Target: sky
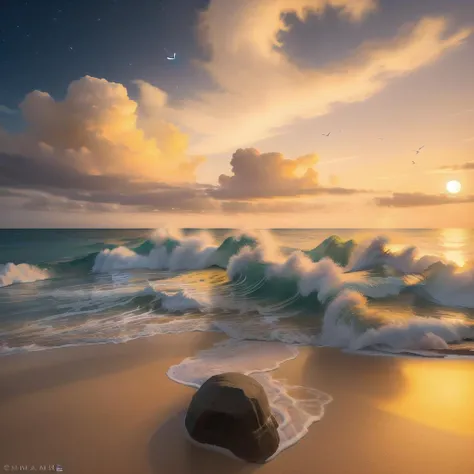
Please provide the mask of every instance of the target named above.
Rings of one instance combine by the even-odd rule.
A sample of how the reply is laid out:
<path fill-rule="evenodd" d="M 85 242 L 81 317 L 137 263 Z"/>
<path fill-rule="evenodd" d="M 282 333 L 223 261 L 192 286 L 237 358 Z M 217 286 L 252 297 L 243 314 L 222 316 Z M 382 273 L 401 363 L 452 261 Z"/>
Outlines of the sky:
<path fill-rule="evenodd" d="M 470 0 L 267 0 L 62 0 L 36 1 L 2 0 L 0 7 L 0 228 L 136 227 L 238 228 L 415 228 L 474 227 L 474 3 Z M 446 183 L 455 179 L 462 185 L 458 195 L 447 192 Z"/>

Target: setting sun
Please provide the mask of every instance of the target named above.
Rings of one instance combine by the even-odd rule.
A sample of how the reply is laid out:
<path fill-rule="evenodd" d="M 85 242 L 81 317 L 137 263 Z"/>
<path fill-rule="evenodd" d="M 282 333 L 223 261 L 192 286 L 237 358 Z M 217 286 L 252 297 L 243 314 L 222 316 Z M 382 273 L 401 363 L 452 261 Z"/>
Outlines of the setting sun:
<path fill-rule="evenodd" d="M 448 182 L 447 181 L 446 188 L 447 192 L 451 193 L 452 194 L 456 194 L 460 192 L 461 190 L 461 184 L 459 181 L 453 180 Z"/>

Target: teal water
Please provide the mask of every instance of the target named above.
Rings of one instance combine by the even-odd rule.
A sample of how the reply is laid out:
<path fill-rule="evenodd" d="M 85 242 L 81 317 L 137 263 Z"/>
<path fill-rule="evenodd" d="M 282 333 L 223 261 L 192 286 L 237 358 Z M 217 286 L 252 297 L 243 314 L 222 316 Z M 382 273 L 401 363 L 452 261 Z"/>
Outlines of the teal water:
<path fill-rule="evenodd" d="M 184 230 L 179 233 L 147 230 L 49 230 L 0 230 L 0 353 L 4 355 L 74 345 L 123 342 L 156 334 L 192 331 L 221 331 L 238 340 L 272 340 L 296 345 L 307 344 L 336 346 L 348 350 L 365 350 L 424 353 L 429 350 L 469 347 L 474 335 L 474 231 L 461 229 L 376 231 L 370 230 L 277 230 L 244 234 L 230 230 Z"/>

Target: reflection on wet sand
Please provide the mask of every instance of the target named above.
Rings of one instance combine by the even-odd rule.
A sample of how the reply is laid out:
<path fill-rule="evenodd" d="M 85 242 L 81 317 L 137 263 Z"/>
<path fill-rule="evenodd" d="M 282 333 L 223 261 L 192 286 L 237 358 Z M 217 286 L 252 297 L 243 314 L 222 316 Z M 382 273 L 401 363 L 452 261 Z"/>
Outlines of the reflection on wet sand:
<path fill-rule="evenodd" d="M 377 406 L 391 413 L 427 426 L 461 435 L 474 435 L 474 411 L 472 406 L 474 398 L 474 379 L 472 375 L 472 361 L 464 360 L 446 360 L 440 361 L 420 360 L 403 360 L 399 361 L 404 380 L 403 389 L 396 398 L 381 400 Z"/>

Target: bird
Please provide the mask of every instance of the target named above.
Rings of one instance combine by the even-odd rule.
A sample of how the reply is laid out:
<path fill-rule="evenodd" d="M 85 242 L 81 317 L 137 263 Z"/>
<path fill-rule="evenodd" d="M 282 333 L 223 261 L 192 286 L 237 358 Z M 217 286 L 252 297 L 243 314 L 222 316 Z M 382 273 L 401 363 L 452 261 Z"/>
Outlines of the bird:
<path fill-rule="evenodd" d="M 323 133 L 322 135 L 328 137 L 330 136 L 331 132 L 330 132 L 326 134 Z"/>
<path fill-rule="evenodd" d="M 424 145 L 419 148 L 419 149 L 413 151 L 417 154 L 421 153 L 420 152 L 424 147 Z"/>
<path fill-rule="evenodd" d="M 416 164 L 413 160 L 412 163 L 412 164 Z"/>
<path fill-rule="evenodd" d="M 167 60 L 175 60 L 176 58 L 176 53 L 175 54 L 174 52 L 172 57 L 170 57 L 168 55 Z"/>

